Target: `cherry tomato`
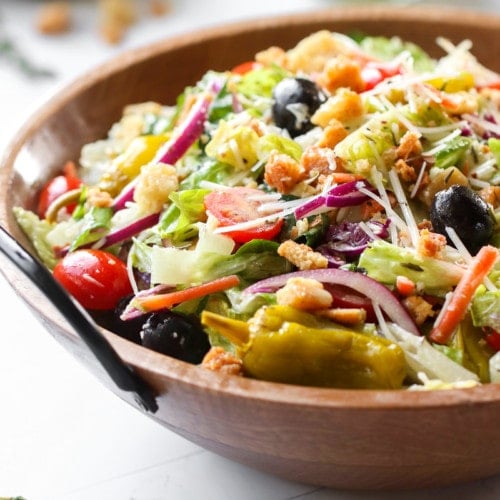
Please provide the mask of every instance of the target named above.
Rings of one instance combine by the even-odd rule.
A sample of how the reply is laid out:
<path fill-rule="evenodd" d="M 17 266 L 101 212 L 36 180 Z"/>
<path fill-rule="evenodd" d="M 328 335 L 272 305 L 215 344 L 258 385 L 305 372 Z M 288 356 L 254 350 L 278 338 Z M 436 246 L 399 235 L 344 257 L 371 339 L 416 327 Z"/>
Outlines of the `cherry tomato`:
<path fill-rule="evenodd" d="M 385 79 L 400 73 L 401 70 L 399 66 L 394 64 L 388 63 L 382 63 L 370 61 L 362 68 L 361 72 L 361 76 L 365 84 L 365 90 L 369 90 L 373 88 Z"/>
<path fill-rule="evenodd" d="M 40 217 L 44 218 L 48 208 L 58 197 L 68 192 L 81 186 L 82 182 L 77 176 L 74 164 L 72 162 L 68 162 L 64 168 L 63 174 L 55 177 L 45 184 L 40 194 L 37 212 Z M 74 209 L 76 205 L 68 205 L 67 210 L 71 213 Z"/>
<path fill-rule="evenodd" d="M 497 352 L 500 351 L 500 333 L 494 330 L 490 330 L 486 332 L 485 339 L 488 344 L 493 350 Z"/>
<path fill-rule="evenodd" d="M 376 321 L 376 315 L 371 300 L 365 296 L 346 286 L 337 284 L 328 284 L 324 284 L 325 289 L 333 296 L 333 304 L 335 307 L 348 308 L 355 308 L 364 309 L 367 315 L 366 320 L 372 322 Z"/>
<path fill-rule="evenodd" d="M 283 224 L 283 219 L 279 218 L 272 218 L 266 219 L 263 215 L 258 212 L 258 208 L 262 203 L 262 191 L 256 189 L 240 187 L 236 187 L 231 189 L 218 191 L 214 190 L 206 196 L 204 201 L 206 210 L 212 214 L 217 220 L 219 226 L 226 227 L 241 223 L 251 222 L 257 219 L 263 219 L 248 228 L 229 231 L 224 233 L 238 243 L 245 243 L 254 239 L 264 239 L 271 240 L 279 234 Z"/>
<path fill-rule="evenodd" d="M 263 65 L 255 61 L 248 61 L 241 63 L 236 66 L 232 68 L 231 72 L 234 73 L 238 74 L 243 75 L 248 72 L 253 70 L 258 69 L 263 67 Z"/>
<path fill-rule="evenodd" d="M 66 255 L 62 260 L 57 263 L 53 271 L 54 278 L 85 308 L 91 310 L 105 310 L 114 309 L 122 298 L 133 292 L 129 279 L 126 266 L 122 261 L 112 254 L 101 250 L 85 249 L 79 249 Z"/>

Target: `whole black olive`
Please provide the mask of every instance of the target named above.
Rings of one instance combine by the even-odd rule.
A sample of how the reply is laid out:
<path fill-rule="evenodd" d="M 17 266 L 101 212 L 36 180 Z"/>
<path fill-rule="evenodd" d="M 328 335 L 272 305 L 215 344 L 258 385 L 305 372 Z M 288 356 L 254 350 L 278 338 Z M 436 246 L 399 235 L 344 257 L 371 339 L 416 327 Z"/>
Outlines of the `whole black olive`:
<path fill-rule="evenodd" d="M 189 316 L 169 311 L 161 311 L 163 312 L 154 313 L 147 319 L 142 328 L 141 333 L 142 345 L 153 350 L 190 363 L 196 364 L 200 363 L 210 347 L 207 335 L 204 331 L 198 319 L 194 316 Z"/>
<path fill-rule="evenodd" d="M 282 80 L 276 85 L 273 91 L 273 95 L 274 103 L 272 107 L 272 116 L 276 125 L 287 130 L 292 138 L 305 133 L 314 127 L 310 120 L 314 113 L 325 99 L 325 95 L 323 93 L 314 82 L 305 78 L 294 78 L 290 77 Z"/>
<path fill-rule="evenodd" d="M 494 222 L 488 205 L 478 194 L 469 187 L 457 184 L 436 193 L 431 205 L 430 216 L 434 232 L 447 236 L 448 244 L 453 245 L 446 231 L 446 227 L 452 227 L 471 254 L 475 255 L 483 245 L 487 245 L 493 235 L 494 227 Z"/>
<path fill-rule="evenodd" d="M 90 311 L 91 314 L 95 321 L 101 326 L 119 335 L 120 336 L 138 344 L 141 344 L 140 332 L 144 323 L 151 314 L 143 315 L 133 319 L 123 321 L 120 317 L 126 307 L 134 296 L 133 294 L 121 299 L 114 310 L 98 311 Z"/>

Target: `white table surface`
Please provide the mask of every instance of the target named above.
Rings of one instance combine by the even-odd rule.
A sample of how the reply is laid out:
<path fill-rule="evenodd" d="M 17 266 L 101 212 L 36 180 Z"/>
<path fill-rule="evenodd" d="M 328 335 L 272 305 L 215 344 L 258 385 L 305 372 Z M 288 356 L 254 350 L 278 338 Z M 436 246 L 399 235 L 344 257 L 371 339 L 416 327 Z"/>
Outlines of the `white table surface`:
<path fill-rule="evenodd" d="M 0 275 L 0 439 L 0 498 L 21 495 L 28 500 L 270 500 L 305 499 L 311 500 L 412 499 L 430 498 L 491 500 L 500 498 L 500 477 L 438 490 L 384 493 L 335 491 L 284 481 L 222 458 L 191 443 L 140 414 L 106 389 L 46 333 Z M 144 18 L 129 31 L 124 41 L 118 46 L 106 45 L 95 33 L 95 1 L 75 1 L 75 29 L 69 34 L 53 38 L 38 36 L 34 29 L 34 19 L 40 2 L 24 0 L 1 0 L 0 5 L 0 38 L 6 33 L 33 60 L 56 71 L 56 78 L 34 81 L 26 78 L 0 58 L 0 146 L 3 150 L 16 129 L 28 119 L 29 115 L 58 89 L 91 68 L 126 49 L 200 27 L 271 14 L 305 11 L 338 3 L 333 0 L 174 0 L 172 13 L 162 18 Z M 490 0 L 481 2 L 449 1 L 452 6 L 473 6 L 478 10 L 500 11 L 500 0 Z"/>

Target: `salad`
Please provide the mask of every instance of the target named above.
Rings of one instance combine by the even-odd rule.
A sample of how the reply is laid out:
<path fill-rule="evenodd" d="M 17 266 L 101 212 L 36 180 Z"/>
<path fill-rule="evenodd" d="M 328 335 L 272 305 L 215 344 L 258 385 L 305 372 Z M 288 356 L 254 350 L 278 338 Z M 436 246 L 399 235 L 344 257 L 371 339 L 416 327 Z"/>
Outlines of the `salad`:
<path fill-rule="evenodd" d="M 105 138 L 83 146 L 79 159 L 69 162 L 42 189 L 36 211 L 15 206 L 15 217 L 56 279 L 101 325 L 138 344 L 210 370 L 275 382 L 339 388 L 429 390 L 500 382 L 500 75 L 482 65 L 472 54 L 469 40 L 456 45 L 445 39 L 436 40 L 444 55 L 434 60 L 419 46 L 396 37 L 348 35 L 322 30 L 309 35 L 291 49 L 272 46 L 228 71 L 209 71 L 179 96 L 175 104 L 147 102 L 128 105 Z"/>

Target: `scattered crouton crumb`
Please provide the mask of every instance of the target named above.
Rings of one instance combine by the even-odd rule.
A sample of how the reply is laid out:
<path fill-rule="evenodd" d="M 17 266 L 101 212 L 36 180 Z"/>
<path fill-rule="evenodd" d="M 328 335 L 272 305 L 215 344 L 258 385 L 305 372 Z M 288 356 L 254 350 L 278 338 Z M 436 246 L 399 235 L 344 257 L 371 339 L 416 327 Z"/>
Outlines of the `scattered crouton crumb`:
<path fill-rule="evenodd" d="M 165 0 L 150 0 L 149 5 L 149 12 L 154 16 L 161 16 L 165 15 L 170 12 L 171 8 L 171 6 L 169 2 Z"/>
<path fill-rule="evenodd" d="M 71 27 L 71 11 L 69 2 L 65 1 L 52 1 L 42 5 L 38 12 L 36 23 L 36 27 L 39 32 L 43 34 L 50 35 L 60 34 L 69 31 Z"/>
<path fill-rule="evenodd" d="M 243 375 L 243 368 L 241 359 L 226 351 L 221 347 L 212 347 L 205 356 L 201 364 L 202 367 L 216 372 L 233 375 Z"/>
<path fill-rule="evenodd" d="M 280 244 L 277 251 L 279 255 L 287 259 L 301 270 L 318 269 L 328 267 L 328 259 L 320 253 L 315 251 L 310 247 L 304 244 L 300 244 L 291 240 L 287 240 Z"/>
<path fill-rule="evenodd" d="M 146 5 L 140 0 L 97 0 L 96 26 L 101 38 L 109 44 L 117 44 L 121 42 L 131 26 L 137 23 L 142 14 L 158 17 L 168 14 L 173 9 L 169 0 L 149 0 Z M 49 1 L 42 4 L 36 20 L 36 28 L 39 33 L 55 35 L 67 32 L 72 29 L 72 19 L 75 10 L 69 1 Z"/>

